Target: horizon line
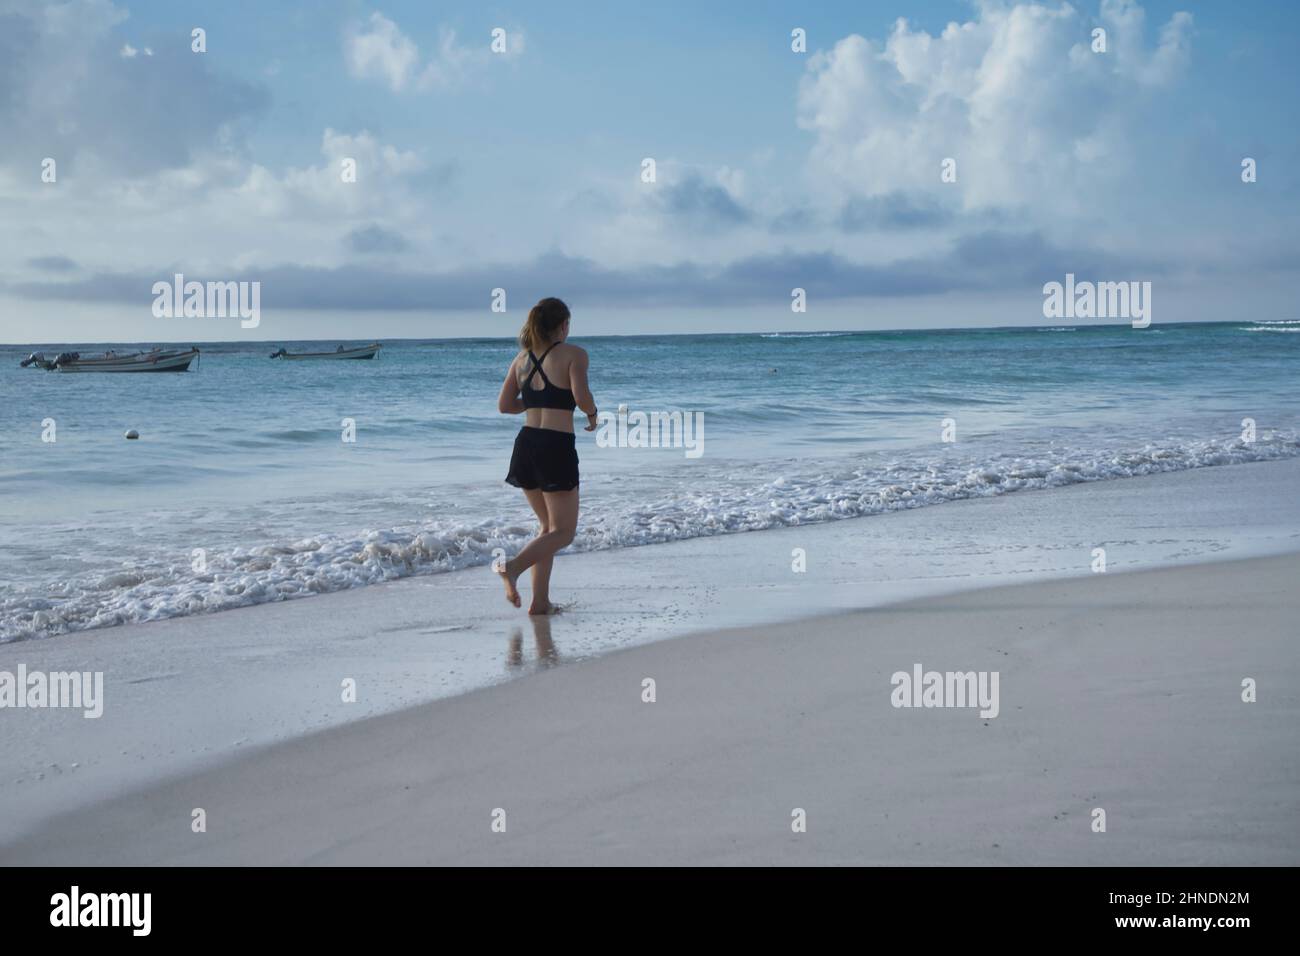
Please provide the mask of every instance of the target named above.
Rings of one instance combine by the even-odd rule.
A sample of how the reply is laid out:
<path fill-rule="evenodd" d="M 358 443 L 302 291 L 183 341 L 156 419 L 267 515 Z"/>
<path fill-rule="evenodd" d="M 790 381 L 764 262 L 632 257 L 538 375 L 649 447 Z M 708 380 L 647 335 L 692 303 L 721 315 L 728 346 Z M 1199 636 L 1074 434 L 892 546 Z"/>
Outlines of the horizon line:
<path fill-rule="evenodd" d="M 963 332 L 1054 329 L 1101 329 L 1130 327 L 1130 320 L 1064 324 L 1059 321 L 1042 325 L 1015 325 L 869 329 L 792 329 L 755 331 L 606 333 L 573 337 L 585 339 L 626 338 L 661 338 L 727 336 L 836 335 Z M 0 348 L 44 346 L 63 344 L 110 345 L 142 345 L 147 343 L 165 345 L 267 345 L 279 343 L 378 343 L 464 341 L 517 341 L 517 335 L 466 335 L 458 336 L 423 337 L 415 336 L 364 338 L 327 337 L 323 338 L 244 338 L 217 340 L 188 339 L 106 340 L 75 342 L 16 342 L 0 341 Z M 1158 325 L 1169 326 L 1225 324 L 1267 322 L 1271 320 L 1223 319 L 1189 319 L 1175 322 L 1151 323 L 1151 327 Z"/>

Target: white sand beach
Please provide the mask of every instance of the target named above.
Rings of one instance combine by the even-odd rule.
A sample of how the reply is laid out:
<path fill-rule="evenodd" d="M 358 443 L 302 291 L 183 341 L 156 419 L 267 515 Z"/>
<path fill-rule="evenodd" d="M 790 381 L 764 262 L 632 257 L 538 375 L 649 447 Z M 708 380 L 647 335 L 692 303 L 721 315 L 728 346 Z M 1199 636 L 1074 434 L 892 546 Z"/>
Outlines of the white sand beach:
<path fill-rule="evenodd" d="M 7 864 L 1294 864 L 1300 860 L 1300 703 L 1294 591 L 1299 555 L 984 590 L 790 624 L 734 629 L 638 647 L 507 684 L 314 734 L 63 817 L 3 851 Z M 1000 714 L 985 720 L 974 710 L 893 708 L 889 675 L 916 662 L 930 668 L 1000 672 Z M 1241 681 L 1258 680 L 1258 702 L 1242 702 Z M 206 811 L 207 832 L 191 833 L 192 808 Z M 1106 832 L 1091 829 L 1097 807 L 1106 812 Z M 807 831 L 791 832 L 796 810 L 806 813 Z M 656 702 L 642 700 L 645 679 L 655 680 Z"/>
<path fill-rule="evenodd" d="M 98 720 L 65 709 L 5 712 L 0 861 L 8 863 L 857 863 L 1294 863 L 1300 860 L 1296 790 L 1297 714 L 1294 580 L 1300 567 L 1296 461 L 1215 468 L 977 500 L 827 524 L 561 558 L 563 599 L 574 605 L 541 634 L 505 603 L 487 570 L 428 576 L 303 600 L 0 646 L 0 669 L 105 671 L 105 710 Z M 1001 712 L 987 722 L 970 709 L 894 709 L 889 675 L 918 665 L 940 671 L 999 671 Z M 1259 680 L 1259 702 L 1241 702 L 1241 680 Z M 791 833 L 792 809 L 807 810 L 808 833 Z M 189 830 L 194 807 L 208 813 L 206 834 Z M 1094 807 L 1107 812 L 1107 833 L 1090 832 Z M 806 550 L 808 572 L 791 572 L 792 549 Z M 657 702 L 641 703 L 642 679 L 656 680 Z M 342 680 L 356 680 L 357 703 L 341 702 Z M 1092 572 L 1096 546 L 1107 548 L 1107 573 Z M 506 810 L 506 834 L 488 828 L 495 808 Z"/>

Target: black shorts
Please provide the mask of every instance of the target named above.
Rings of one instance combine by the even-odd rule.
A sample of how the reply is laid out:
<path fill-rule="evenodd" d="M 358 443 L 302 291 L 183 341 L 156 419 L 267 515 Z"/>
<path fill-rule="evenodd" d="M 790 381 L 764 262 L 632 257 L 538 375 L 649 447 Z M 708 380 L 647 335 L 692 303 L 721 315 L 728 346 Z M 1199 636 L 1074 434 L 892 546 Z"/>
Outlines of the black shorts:
<path fill-rule="evenodd" d="M 504 480 L 515 487 L 527 490 L 539 489 L 545 492 L 566 491 L 579 487 L 579 461 L 576 449 L 576 435 L 570 432 L 524 426 L 520 431 L 515 441 L 508 474 Z"/>

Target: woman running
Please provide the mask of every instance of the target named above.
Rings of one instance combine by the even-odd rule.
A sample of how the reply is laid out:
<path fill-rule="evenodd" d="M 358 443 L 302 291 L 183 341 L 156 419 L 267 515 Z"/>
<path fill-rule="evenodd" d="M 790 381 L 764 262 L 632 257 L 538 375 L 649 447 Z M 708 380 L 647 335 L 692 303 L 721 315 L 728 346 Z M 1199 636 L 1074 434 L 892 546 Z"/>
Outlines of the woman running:
<path fill-rule="evenodd" d="M 526 422 L 516 438 L 506 482 L 521 489 L 540 521 L 540 533 L 512 559 L 496 567 L 504 582 L 507 601 L 517 607 L 522 606 L 516 583 L 525 570 L 532 568 L 532 597 L 528 614 L 545 615 L 555 612 L 548 595 L 554 554 L 574 540 L 579 507 L 579 476 L 573 411 L 580 407 L 589 420 L 585 430 L 594 431 L 597 425 L 597 408 L 588 386 L 588 355 L 584 349 L 566 343 L 570 327 L 570 310 L 559 298 L 544 298 L 531 310 L 518 338 L 522 350 L 514 359 L 506 375 L 497 406 L 502 414 L 526 413 Z"/>

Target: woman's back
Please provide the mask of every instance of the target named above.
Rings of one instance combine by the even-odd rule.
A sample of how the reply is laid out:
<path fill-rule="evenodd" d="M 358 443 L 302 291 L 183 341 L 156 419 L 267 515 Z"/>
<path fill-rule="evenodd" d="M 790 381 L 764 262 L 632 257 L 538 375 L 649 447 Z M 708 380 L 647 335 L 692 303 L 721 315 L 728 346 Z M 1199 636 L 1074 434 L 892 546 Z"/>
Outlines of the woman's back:
<path fill-rule="evenodd" d="M 539 350 L 521 351 L 516 361 L 516 374 L 526 411 L 526 422 L 528 426 L 573 432 L 573 412 L 577 404 L 571 388 L 571 375 L 573 364 L 582 352 L 578 347 L 562 343 L 555 343 Z"/>

